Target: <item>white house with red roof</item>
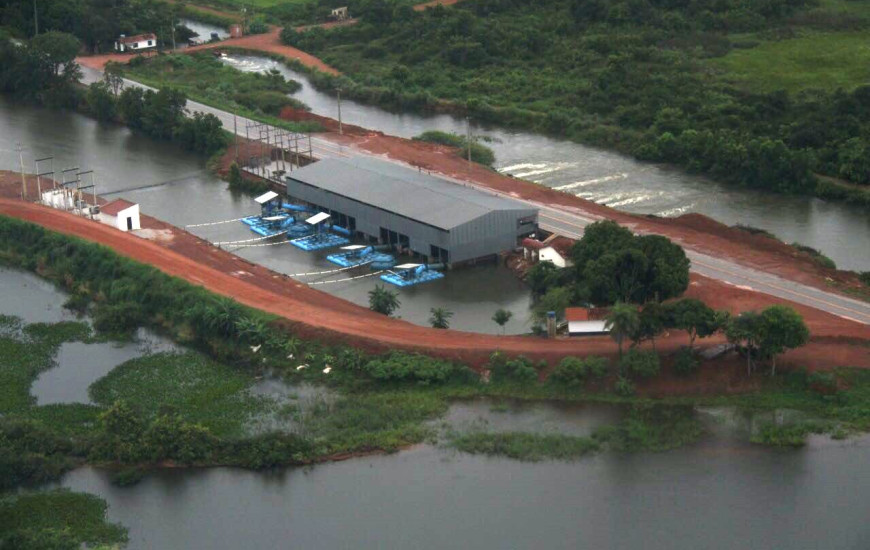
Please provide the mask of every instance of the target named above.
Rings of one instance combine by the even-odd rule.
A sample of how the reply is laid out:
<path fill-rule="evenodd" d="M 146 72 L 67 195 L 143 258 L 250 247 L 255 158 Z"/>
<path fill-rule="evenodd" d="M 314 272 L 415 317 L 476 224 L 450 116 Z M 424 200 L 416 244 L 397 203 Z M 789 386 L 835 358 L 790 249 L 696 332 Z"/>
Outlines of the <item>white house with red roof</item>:
<path fill-rule="evenodd" d="M 122 34 L 115 43 L 115 50 L 119 52 L 135 52 L 153 49 L 157 48 L 157 36 L 153 33 L 145 33 L 128 37 Z"/>
<path fill-rule="evenodd" d="M 607 314 L 608 310 L 600 308 L 569 307 L 565 309 L 565 318 L 568 324 L 568 334 L 577 336 L 588 335 L 599 335 L 608 333 L 609 331 L 605 326 L 606 322 L 605 318 Z"/>
<path fill-rule="evenodd" d="M 532 263 L 536 263 L 540 261 L 550 261 L 557 267 L 563 268 L 571 265 L 570 255 L 570 251 L 575 241 L 566 237 L 553 234 L 543 241 L 539 241 L 535 239 L 529 238 L 524 239 L 522 243 L 525 258 Z"/>
<path fill-rule="evenodd" d="M 100 211 L 98 218 L 100 222 L 113 226 L 122 231 L 131 231 L 141 229 L 139 205 L 123 199 L 117 199 L 99 207 Z"/>

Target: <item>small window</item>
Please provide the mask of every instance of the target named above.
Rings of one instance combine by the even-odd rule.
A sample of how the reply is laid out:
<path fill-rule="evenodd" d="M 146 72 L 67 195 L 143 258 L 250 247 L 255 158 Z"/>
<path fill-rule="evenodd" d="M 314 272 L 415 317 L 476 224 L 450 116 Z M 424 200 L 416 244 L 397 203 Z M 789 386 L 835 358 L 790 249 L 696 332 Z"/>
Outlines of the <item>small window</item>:
<path fill-rule="evenodd" d="M 151 40 L 150 39 L 147 43 L 148 46 L 152 46 L 153 45 L 153 41 Z"/>

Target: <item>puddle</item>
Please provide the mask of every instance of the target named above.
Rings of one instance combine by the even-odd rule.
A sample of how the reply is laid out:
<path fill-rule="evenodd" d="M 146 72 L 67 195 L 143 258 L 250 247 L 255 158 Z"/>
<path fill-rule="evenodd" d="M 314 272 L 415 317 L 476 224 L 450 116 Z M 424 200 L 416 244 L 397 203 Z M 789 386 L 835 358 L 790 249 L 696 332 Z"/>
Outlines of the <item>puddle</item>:
<path fill-rule="evenodd" d="M 37 398 L 37 405 L 44 405 L 66 403 L 92 403 L 88 395 L 88 387 L 124 362 L 149 354 L 179 350 L 175 344 L 168 340 L 144 329 L 140 329 L 134 341 L 123 343 L 112 342 L 98 343 L 66 342 L 61 345 L 55 357 L 56 366 L 40 374 L 31 387 L 31 393 Z"/>

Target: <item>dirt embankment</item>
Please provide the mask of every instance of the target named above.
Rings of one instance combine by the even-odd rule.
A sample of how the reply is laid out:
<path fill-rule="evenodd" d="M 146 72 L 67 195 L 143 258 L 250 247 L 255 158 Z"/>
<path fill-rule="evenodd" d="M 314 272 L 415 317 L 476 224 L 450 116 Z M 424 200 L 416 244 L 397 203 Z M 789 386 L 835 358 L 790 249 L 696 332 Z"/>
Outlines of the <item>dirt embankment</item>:
<path fill-rule="evenodd" d="M 563 192 L 531 182 L 507 176 L 475 163 L 469 163 L 458 155 L 454 148 L 401 138 L 363 129 L 339 135 L 325 117 L 317 117 L 319 122 L 331 130 L 320 137 L 372 154 L 381 155 L 438 173 L 494 189 L 512 196 L 548 205 L 561 207 L 571 212 L 595 219 L 612 219 L 639 232 L 665 235 L 686 247 L 717 257 L 726 258 L 736 263 L 776 274 L 782 277 L 828 291 L 847 288 L 860 289 L 864 287 L 855 274 L 822 267 L 807 254 L 775 239 L 730 227 L 700 214 L 688 214 L 675 218 L 661 218 L 627 213 Z M 545 213 L 541 215 L 541 222 L 546 222 L 551 215 Z M 296 114 L 285 112 L 282 116 L 292 119 Z"/>
<path fill-rule="evenodd" d="M 552 365 L 565 356 L 594 354 L 615 358 L 616 346 L 608 337 L 543 339 L 521 336 L 504 337 L 447 330 L 435 330 L 380 315 L 228 253 L 182 230 L 148 216 L 142 215 L 143 232 L 138 235 L 120 232 L 109 226 L 70 214 L 14 199 L 20 192 L 20 181 L 16 173 L 0 173 L 0 196 L 9 198 L 0 198 L 0 214 L 33 222 L 50 229 L 106 245 L 121 254 L 245 304 L 283 317 L 281 324 L 299 336 L 354 345 L 372 351 L 404 349 L 462 361 L 476 367 L 482 365 L 494 350 L 546 360 Z M 780 363 L 783 368 L 805 366 L 811 369 L 827 369 L 839 366 L 870 367 L 870 327 L 796 304 L 790 304 L 804 316 L 813 336 L 809 345 L 785 355 Z M 643 387 L 649 394 L 740 391 L 754 384 L 742 375 L 743 361 L 732 354 L 704 365 L 705 375 L 684 380 L 666 376 Z M 769 296 L 728 286 L 694 274 L 687 295 L 703 299 L 714 307 L 736 311 L 762 308 L 781 301 Z M 667 357 L 687 342 L 686 334 L 674 332 L 657 341 L 657 349 Z M 702 341 L 702 348 L 722 343 L 722 336 Z"/>

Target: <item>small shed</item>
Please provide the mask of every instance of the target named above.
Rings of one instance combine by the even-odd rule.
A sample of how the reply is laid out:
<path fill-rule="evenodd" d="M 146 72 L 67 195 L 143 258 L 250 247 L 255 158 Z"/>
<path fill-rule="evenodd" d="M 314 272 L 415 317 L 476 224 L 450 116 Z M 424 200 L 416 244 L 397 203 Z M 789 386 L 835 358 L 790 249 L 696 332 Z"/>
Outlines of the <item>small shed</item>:
<path fill-rule="evenodd" d="M 100 207 L 99 221 L 108 225 L 111 225 L 122 231 L 131 231 L 141 229 L 139 205 L 123 199 L 117 199 L 106 204 Z"/>
<path fill-rule="evenodd" d="M 121 35 L 115 43 L 115 50 L 119 52 L 134 52 L 155 49 L 157 46 L 157 36 L 153 33 L 146 33 L 128 37 Z"/>
<path fill-rule="evenodd" d="M 343 21 L 349 19 L 349 15 L 348 6 L 340 7 L 331 10 L 330 18 L 337 21 Z"/>
<path fill-rule="evenodd" d="M 605 326 L 605 317 L 607 312 L 605 309 L 595 308 L 569 307 L 565 309 L 565 317 L 568 324 L 568 332 L 569 336 L 586 336 L 607 334 L 609 331 Z"/>
<path fill-rule="evenodd" d="M 524 257 L 532 263 L 545 261 L 549 261 L 558 267 L 563 268 L 571 265 L 570 256 L 570 251 L 575 241 L 569 238 L 553 234 L 542 242 L 535 239 L 527 238 L 522 241 L 522 245 L 524 250 Z"/>

